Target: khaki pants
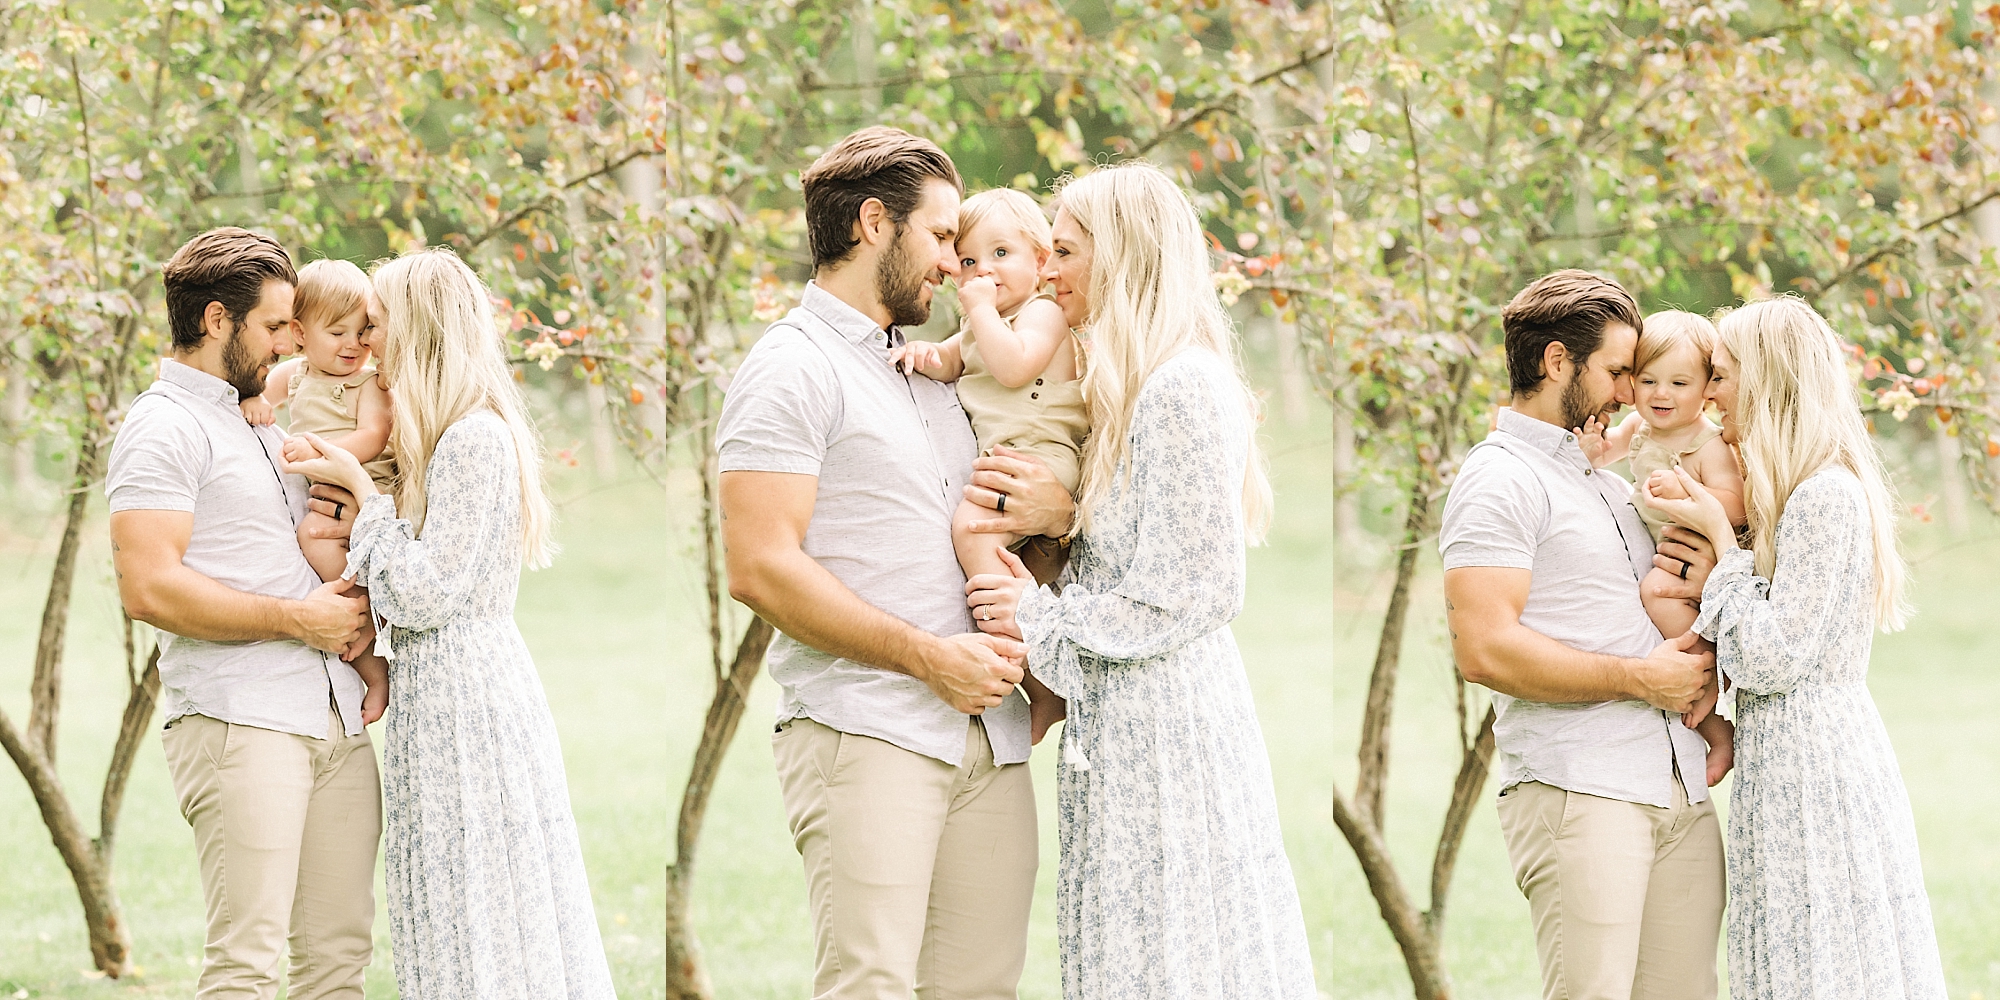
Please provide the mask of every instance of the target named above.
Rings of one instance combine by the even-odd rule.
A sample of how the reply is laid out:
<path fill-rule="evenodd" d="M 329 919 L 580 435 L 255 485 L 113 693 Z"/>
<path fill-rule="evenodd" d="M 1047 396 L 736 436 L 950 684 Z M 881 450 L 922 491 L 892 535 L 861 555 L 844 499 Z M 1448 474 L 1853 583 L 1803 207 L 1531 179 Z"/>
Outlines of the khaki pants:
<path fill-rule="evenodd" d="M 329 710 L 329 739 L 319 740 L 189 714 L 171 722 L 162 737 L 181 813 L 194 830 L 207 913 L 207 937 L 197 998 L 273 998 L 278 989 L 277 966 L 290 942 L 289 996 L 295 1000 L 363 997 L 363 975 L 372 955 L 373 877 L 382 824 L 382 802 L 376 761 L 368 734 L 346 737 L 337 712 Z"/>
<path fill-rule="evenodd" d="M 1013 1000 L 1025 960 L 1027 924 L 1038 862 L 1038 840 L 1031 776 L 1026 763 L 995 767 L 983 725 L 970 718 L 964 763 L 958 768 L 873 738 L 844 734 L 804 718 L 783 724 L 772 740 L 791 831 L 804 863 L 817 948 L 814 996 L 820 1000 L 908 1000 L 913 990 L 925 1000 Z"/>
<path fill-rule="evenodd" d="M 1721 836 L 1712 800 L 1691 806 L 1678 779 L 1671 809 L 1576 793 L 1532 781 L 1504 790 L 1497 809 L 1518 886 L 1529 900 L 1547 1000 L 1713 1000 L 1717 995 L 1716 954 L 1724 907 L 1724 871 Z"/>

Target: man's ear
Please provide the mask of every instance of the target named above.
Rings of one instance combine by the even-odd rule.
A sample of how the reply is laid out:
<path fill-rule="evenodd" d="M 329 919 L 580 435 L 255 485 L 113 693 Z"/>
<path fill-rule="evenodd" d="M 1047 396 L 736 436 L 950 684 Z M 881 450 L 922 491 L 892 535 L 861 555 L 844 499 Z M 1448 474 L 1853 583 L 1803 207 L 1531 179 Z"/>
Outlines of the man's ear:
<path fill-rule="evenodd" d="M 230 331 L 230 325 L 227 307 L 218 301 L 210 301 L 203 312 L 202 329 L 205 335 L 226 339 Z"/>
<path fill-rule="evenodd" d="M 860 206 L 852 232 L 853 236 L 858 242 L 872 246 L 882 245 L 892 238 L 894 228 L 884 203 L 879 198 L 869 198 Z"/>
<path fill-rule="evenodd" d="M 1551 382 L 1562 384 L 1567 382 L 1573 362 L 1568 353 L 1566 345 L 1559 341 L 1552 341 L 1545 347 L 1542 363 L 1543 376 Z"/>

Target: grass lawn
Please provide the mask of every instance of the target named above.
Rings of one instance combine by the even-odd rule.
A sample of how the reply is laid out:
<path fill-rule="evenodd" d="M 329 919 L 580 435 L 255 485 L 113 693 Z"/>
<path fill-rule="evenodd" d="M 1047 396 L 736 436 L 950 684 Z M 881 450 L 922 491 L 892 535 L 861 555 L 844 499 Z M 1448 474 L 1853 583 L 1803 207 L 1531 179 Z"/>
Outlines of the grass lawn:
<path fill-rule="evenodd" d="M 518 617 L 539 664 L 561 733 L 601 925 L 622 997 L 661 995 L 661 887 L 681 785 L 710 691 L 686 479 L 597 487 L 571 472 L 561 480 L 563 553 L 554 568 L 526 578 Z M 1253 553 L 1249 609 L 1234 627 L 1253 678 L 1322 991 L 1331 997 L 1407 997 L 1408 979 L 1350 853 L 1329 819 L 1329 783 L 1352 781 L 1354 740 L 1390 564 L 1380 545 L 1338 552 L 1332 541 L 1325 423 L 1272 430 L 1280 518 L 1271 545 Z M 1928 525 L 1910 531 L 1920 615 L 1907 632 L 1878 641 L 1871 685 L 1899 752 L 1914 806 L 1953 998 L 2000 1000 L 2000 804 L 1992 776 L 1999 764 L 2000 642 L 1987 623 L 2000 583 L 2000 526 L 1984 518 L 1956 545 Z M 118 839 L 117 876 L 142 972 L 122 984 L 92 978 L 76 896 L 21 780 L 0 773 L 0 997 L 189 996 L 202 937 L 202 911 L 190 835 L 173 802 L 157 739 L 148 738 L 134 774 Z M 700 863 L 696 917 L 719 998 L 799 998 L 810 980 L 811 948 L 799 862 L 789 842 L 766 741 L 774 688 L 762 678 L 715 795 Z M 1457 756 L 1453 699 L 1434 556 L 1421 577 L 1394 729 L 1389 831 L 1407 872 L 1425 871 Z M 1450 907 L 1448 957 L 1462 996 L 1524 999 L 1541 995 L 1525 904 L 1512 884 L 1491 805 L 1482 805 L 1469 833 Z M 92 816 L 124 683 L 101 512 L 92 522 L 79 583 L 67 673 L 60 770 L 85 814 Z M 0 522 L 0 704 L 20 722 L 56 524 L 51 505 L 9 510 Z M 1043 806 L 1044 858 L 1023 998 L 1059 996 L 1053 920 L 1053 743 L 1043 744 L 1033 765 Z M 395 995 L 383 918 L 369 996 Z"/>

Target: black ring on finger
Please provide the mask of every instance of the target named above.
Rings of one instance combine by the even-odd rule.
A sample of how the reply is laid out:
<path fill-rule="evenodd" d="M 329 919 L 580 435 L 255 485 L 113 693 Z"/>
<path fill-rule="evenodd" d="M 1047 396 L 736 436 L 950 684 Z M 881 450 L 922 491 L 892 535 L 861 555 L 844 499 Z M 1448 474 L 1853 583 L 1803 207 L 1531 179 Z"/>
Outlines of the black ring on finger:
<path fill-rule="evenodd" d="M 341 520 L 344 513 L 344 502 L 334 502 L 335 511 L 333 516 L 336 521 Z"/>
<path fill-rule="evenodd" d="M 996 491 L 997 498 L 996 513 L 1004 514 L 1006 501 L 1009 496 L 1005 493 L 999 493 Z"/>
<path fill-rule="evenodd" d="M 1679 560 L 1683 563 L 1678 575 L 1682 580 L 1687 580 L 1690 567 L 1690 563 L 1686 560 Z"/>

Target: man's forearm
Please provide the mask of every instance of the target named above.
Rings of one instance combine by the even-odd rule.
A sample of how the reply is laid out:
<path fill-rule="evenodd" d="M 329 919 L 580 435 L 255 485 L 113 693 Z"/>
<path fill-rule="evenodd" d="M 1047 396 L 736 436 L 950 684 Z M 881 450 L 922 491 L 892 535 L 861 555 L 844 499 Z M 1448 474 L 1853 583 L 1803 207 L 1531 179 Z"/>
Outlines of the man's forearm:
<path fill-rule="evenodd" d="M 298 630 L 290 609 L 295 602 L 268 596 L 240 592 L 178 563 L 137 584 L 121 578 L 121 595 L 131 616 L 176 636 L 208 641 L 247 641 L 297 638 Z"/>
<path fill-rule="evenodd" d="M 1583 703 L 1637 699 L 1631 683 L 1631 659 L 1574 650 L 1517 622 L 1494 630 L 1493 634 L 1476 638 L 1455 636 L 1455 652 L 1468 679 L 1508 696 L 1544 703 Z"/>
<path fill-rule="evenodd" d="M 795 548 L 789 552 L 775 553 L 731 572 L 733 595 L 790 638 L 827 654 L 866 665 L 922 678 L 925 653 L 935 638 L 863 601 L 815 560 Z"/>

